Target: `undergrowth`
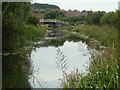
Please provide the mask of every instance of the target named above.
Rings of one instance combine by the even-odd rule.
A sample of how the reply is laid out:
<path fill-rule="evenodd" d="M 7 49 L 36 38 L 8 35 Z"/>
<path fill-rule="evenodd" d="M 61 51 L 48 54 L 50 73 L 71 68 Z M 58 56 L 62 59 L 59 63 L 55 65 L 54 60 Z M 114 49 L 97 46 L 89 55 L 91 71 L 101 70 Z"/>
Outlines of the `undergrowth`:
<path fill-rule="evenodd" d="M 71 31 L 74 32 L 72 31 L 76 32 L 76 29 L 78 34 L 83 34 L 90 37 L 91 38 L 93 38 L 101 42 L 101 45 L 108 47 L 103 49 L 105 51 L 101 54 L 103 55 L 100 55 L 92 53 L 91 56 L 90 60 L 91 62 L 89 65 L 88 69 L 88 73 L 87 74 L 81 73 L 77 70 L 80 70 L 78 69 L 75 71 L 70 72 L 72 73 L 64 73 L 68 71 L 66 71 L 63 73 L 65 77 L 63 77 L 62 82 L 62 87 L 65 88 L 119 88 L 118 75 L 118 37 L 118 33 L 116 29 L 115 28 L 111 28 L 107 26 L 100 27 L 96 26 L 78 25 L 80 26 L 73 27 Z M 64 57 L 63 60 L 62 59 L 62 57 L 59 57 L 59 59 L 63 61 L 64 61 Z M 65 63 L 60 63 L 63 64 L 62 66 L 64 66 L 64 64 Z M 56 56 L 60 56 L 59 54 Z M 61 54 L 63 54 L 62 52 Z M 60 50 L 59 51 L 60 53 Z"/>

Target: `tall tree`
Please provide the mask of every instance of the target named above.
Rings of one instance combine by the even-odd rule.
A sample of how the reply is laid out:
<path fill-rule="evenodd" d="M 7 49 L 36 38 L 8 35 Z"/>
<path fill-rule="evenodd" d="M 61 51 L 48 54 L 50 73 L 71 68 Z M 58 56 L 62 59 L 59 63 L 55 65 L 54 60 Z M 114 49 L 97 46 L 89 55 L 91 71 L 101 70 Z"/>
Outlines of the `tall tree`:
<path fill-rule="evenodd" d="M 20 3 L 16 2 L 3 2 L 2 5 L 2 9 L 3 13 L 2 18 L 2 29 L 3 29 L 2 33 L 2 37 L 3 41 L 2 43 L 3 49 L 2 47 L 3 51 L 12 52 L 15 48 L 15 47 L 18 43 L 17 39 L 24 31 L 24 26 L 27 19 L 28 14 L 29 16 L 30 7 L 30 3 L 26 3 L 20 2 L 22 3 L 18 2 Z"/>

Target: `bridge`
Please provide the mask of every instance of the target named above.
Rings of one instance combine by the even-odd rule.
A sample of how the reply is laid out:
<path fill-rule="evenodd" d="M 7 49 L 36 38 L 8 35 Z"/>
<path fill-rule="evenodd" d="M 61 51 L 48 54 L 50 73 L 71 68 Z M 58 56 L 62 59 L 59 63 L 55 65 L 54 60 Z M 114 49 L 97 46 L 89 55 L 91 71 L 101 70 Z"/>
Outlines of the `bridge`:
<path fill-rule="evenodd" d="M 58 28 L 64 26 L 69 26 L 69 23 L 66 22 L 53 19 L 40 19 L 40 24 L 51 24 L 49 23 L 53 24 L 53 28 Z"/>

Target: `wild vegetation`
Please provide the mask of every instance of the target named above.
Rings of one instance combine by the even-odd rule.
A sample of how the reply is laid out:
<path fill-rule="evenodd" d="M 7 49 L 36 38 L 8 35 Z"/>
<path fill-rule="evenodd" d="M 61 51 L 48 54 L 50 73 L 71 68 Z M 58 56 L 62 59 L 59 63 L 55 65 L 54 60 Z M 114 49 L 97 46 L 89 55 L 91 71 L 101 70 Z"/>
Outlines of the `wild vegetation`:
<path fill-rule="evenodd" d="M 93 56 L 90 58 L 90 62 L 91 62 L 87 68 L 88 72 L 86 75 L 82 73 L 81 73 L 77 70 L 67 74 L 65 72 L 64 75 L 66 77 L 63 77 L 62 84 L 63 87 L 66 88 L 119 88 L 118 73 L 119 68 L 118 63 L 118 32 L 117 28 L 118 22 L 118 11 L 114 12 L 110 12 L 105 14 L 99 15 L 101 16 L 97 19 L 96 17 L 97 17 L 96 15 L 91 18 L 92 17 L 86 17 L 89 18 L 85 21 L 86 23 L 79 25 L 71 27 L 69 26 L 59 28 L 59 30 L 64 30 L 68 31 L 72 33 L 72 32 L 76 32 L 77 33 L 72 35 L 77 35 L 75 34 L 80 35 L 82 34 L 89 37 L 89 41 L 93 38 L 101 43 L 100 45 L 107 47 L 108 48 L 103 48 L 104 52 L 103 51 L 102 55 L 97 54 L 93 53 L 91 55 Z M 93 43 L 89 42 L 88 44 L 90 46 L 94 46 L 95 42 Z M 97 23 L 96 19 L 97 20 L 99 21 Z M 62 58 L 59 59 L 62 60 Z M 65 64 L 61 65 L 64 66 L 64 65 Z"/>
<path fill-rule="evenodd" d="M 12 52 L 17 51 L 19 46 L 22 48 L 23 45 L 24 47 L 24 43 L 25 43 L 29 40 L 33 40 L 38 37 L 43 38 L 41 37 L 45 36 L 45 32 L 46 32 L 44 27 L 41 26 L 41 27 L 37 24 L 39 24 L 39 19 L 36 17 L 32 15 L 31 4 L 29 3 L 17 3 L 4 2 L 6 3 L 2 3 L 3 8 L 2 9 L 3 12 L 2 17 L 2 26 L 3 30 L 2 35 L 3 39 L 2 46 L 3 46 L 2 48 L 3 52 Z"/>
<path fill-rule="evenodd" d="M 86 75 L 82 73 L 80 73 L 77 68 L 77 70 L 70 73 L 66 73 L 67 67 L 66 58 L 62 52 L 58 48 L 57 54 L 57 58 L 59 67 L 57 68 L 61 69 L 63 76 L 62 83 L 62 87 L 65 88 L 119 88 L 118 73 L 119 66 L 118 63 L 118 32 L 116 28 L 118 27 L 118 12 L 119 11 L 106 13 L 102 11 L 92 12 L 92 11 L 86 16 L 79 16 L 67 17 L 65 16 L 65 12 L 58 10 L 53 10 L 46 13 L 45 18 L 56 19 L 62 20 L 68 22 L 73 25 L 76 25 L 74 26 L 60 27 L 59 30 L 65 30 L 70 32 L 68 33 L 71 33 L 70 39 L 73 38 L 79 38 L 78 36 L 82 34 L 89 37 L 88 42 L 88 46 L 92 46 L 96 43 L 92 43 L 89 41 L 93 38 L 101 43 L 100 45 L 102 45 L 106 47 L 106 48 L 102 49 L 105 51 L 101 55 L 94 53 L 91 54 L 90 62 L 91 62 L 87 68 L 88 72 Z M 39 26 L 39 19 L 36 17 L 32 15 L 31 7 L 31 3 L 15 3 L 5 2 L 3 3 L 2 4 L 2 10 L 3 14 L 2 15 L 2 29 L 3 27 L 2 36 L 3 37 L 2 48 L 3 52 L 11 52 L 11 53 L 19 50 L 19 49 L 29 45 L 31 41 L 42 40 L 40 39 L 44 38 L 47 32 L 45 31 L 46 27 L 42 26 Z M 60 40 L 56 40 L 55 45 L 56 47 L 58 42 L 62 42 L 61 45 L 66 40 L 62 39 Z M 37 4 L 33 5 L 36 9 L 36 7 L 42 8 Z M 8 62 L 4 61 L 5 64 L 10 62 Z M 45 8 L 48 6 L 44 6 Z M 6 71 L 7 73 L 7 68 Z"/>
<path fill-rule="evenodd" d="M 87 75 L 82 74 L 77 71 L 73 71 L 73 72 L 69 74 L 64 74 L 66 75 L 65 79 L 64 77 L 65 81 L 66 82 L 62 83 L 63 87 L 68 88 L 118 88 L 119 85 L 118 80 L 118 33 L 117 29 L 108 27 L 109 26 L 98 27 L 100 26 L 91 26 L 87 25 L 81 26 L 83 25 L 77 25 L 79 26 L 72 27 L 71 32 L 75 32 L 80 35 L 82 34 L 88 36 L 89 36 L 89 40 L 91 40 L 93 38 L 101 42 L 101 45 L 103 45 L 107 47 L 108 48 L 105 48 L 103 53 L 101 54 L 103 55 L 97 55 L 99 54 L 92 53 L 92 57 L 90 58 L 90 62 L 91 62 L 88 68 L 87 67 L 88 73 Z M 94 46 L 95 43 L 93 43 L 89 42 L 88 45 Z"/>
<path fill-rule="evenodd" d="M 16 2 L 3 2 L 2 5 L 2 71 L 3 69 L 2 76 L 3 74 L 2 81 L 2 88 L 32 88 L 28 80 L 29 79 L 29 75 L 31 75 L 31 72 L 30 67 L 31 69 L 31 64 L 29 60 L 31 53 L 33 44 L 36 40 L 40 40 L 45 37 L 46 33 L 46 27 L 44 26 L 39 26 L 39 19 L 35 16 L 32 15 L 31 5 L 30 3 Z M 29 50 L 28 51 L 28 46 L 30 46 Z"/>
<path fill-rule="evenodd" d="M 46 12 L 45 17 L 45 18 L 56 19 L 61 20 L 67 22 L 72 25 L 76 25 L 75 24 L 77 25 L 81 24 L 90 25 L 99 25 L 97 26 L 107 25 L 111 26 L 112 25 L 117 28 L 118 24 L 117 20 L 118 22 L 118 11 L 114 12 L 109 12 L 107 13 L 103 11 L 94 11 L 96 12 L 90 11 L 86 11 L 87 13 L 87 15 L 75 16 L 67 17 L 65 16 L 66 12 L 65 11 L 57 10 L 52 10 L 54 11 L 50 11 Z"/>

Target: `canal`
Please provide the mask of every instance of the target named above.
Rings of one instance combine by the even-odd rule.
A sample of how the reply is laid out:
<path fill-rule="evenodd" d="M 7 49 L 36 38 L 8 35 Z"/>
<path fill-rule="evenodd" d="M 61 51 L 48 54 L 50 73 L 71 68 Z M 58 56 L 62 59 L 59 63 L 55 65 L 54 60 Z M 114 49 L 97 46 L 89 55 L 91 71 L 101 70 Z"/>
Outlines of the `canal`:
<path fill-rule="evenodd" d="M 82 72 L 87 73 L 85 65 L 89 65 L 89 61 L 90 55 L 88 45 L 84 42 L 79 39 L 75 38 L 71 37 L 73 38 L 66 37 L 64 37 L 68 35 L 62 35 L 60 32 L 58 36 L 58 32 L 56 38 L 56 34 L 51 34 L 49 33 L 44 40 L 34 43 L 34 46 L 30 48 L 23 49 L 21 53 L 12 54 L 12 53 L 7 55 L 3 55 L 3 60 L 2 62 L 3 66 L 2 70 L 4 71 L 2 75 L 3 75 L 3 80 L 2 78 L 3 84 L 3 88 L 32 88 L 30 87 L 37 88 L 47 88 L 45 87 L 52 88 L 61 87 L 60 85 L 61 81 L 58 79 L 62 78 L 62 75 L 61 70 L 60 70 L 56 67 L 59 65 L 55 62 L 57 62 L 57 50 L 60 49 L 66 57 L 65 59 L 66 59 L 68 67 L 67 69 L 67 73 L 69 73 L 74 70 L 78 68 L 79 72 Z"/>
<path fill-rule="evenodd" d="M 45 37 L 47 38 L 46 42 L 44 41 L 38 44 L 42 46 L 32 51 L 31 55 L 31 59 L 33 70 L 33 77 L 30 78 L 31 85 L 36 88 L 45 87 L 52 88 L 61 87 L 60 85 L 61 81 L 58 79 L 62 78 L 62 74 L 60 70 L 56 67 L 58 66 L 56 62 L 57 62 L 57 53 L 58 47 L 61 51 L 66 56 L 65 60 L 66 59 L 68 63 L 67 62 L 68 67 L 67 69 L 67 73 L 71 73 L 69 72 L 75 70 L 78 68 L 79 71 L 82 72 L 86 73 L 86 68 L 85 66 L 89 64 L 89 61 L 90 55 L 88 51 L 89 51 L 87 44 L 85 42 L 78 40 L 77 41 L 66 39 L 62 38 L 57 40 L 53 38 L 53 39 L 49 37 Z M 62 41 L 62 45 L 61 43 Z"/>

